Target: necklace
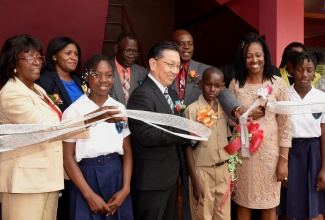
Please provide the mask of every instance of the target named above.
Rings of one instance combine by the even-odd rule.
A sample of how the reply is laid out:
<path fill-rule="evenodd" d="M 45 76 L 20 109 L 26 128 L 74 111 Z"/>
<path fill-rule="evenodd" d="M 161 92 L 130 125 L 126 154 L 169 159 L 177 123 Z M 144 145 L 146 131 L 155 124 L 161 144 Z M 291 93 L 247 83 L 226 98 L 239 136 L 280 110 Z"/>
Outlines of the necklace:
<path fill-rule="evenodd" d="M 35 87 L 33 87 L 34 89 L 34 91 L 36 94 L 40 99 L 44 99 L 44 95 Z M 36 91 L 37 91 L 37 92 L 36 93 Z"/>

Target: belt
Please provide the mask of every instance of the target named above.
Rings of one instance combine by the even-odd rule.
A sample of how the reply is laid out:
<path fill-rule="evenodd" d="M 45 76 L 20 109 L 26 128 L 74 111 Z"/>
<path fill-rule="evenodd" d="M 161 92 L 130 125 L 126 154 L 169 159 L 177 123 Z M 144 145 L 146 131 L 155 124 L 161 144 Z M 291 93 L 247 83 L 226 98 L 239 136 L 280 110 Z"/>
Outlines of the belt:
<path fill-rule="evenodd" d="M 320 139 L 319 137 L 315 137 L 311 138 L 292 138 L 292 143 L 302 143 L 300 144 L 304 143 L 308 143 L 316 141 Z"/>
<path fill-rule="evenodd" d="M 117 153 L 110 153 L 112 154 L 102 155 L 92 158 L 85 158 L 78 162 L 78 165 L 82 166 L 83 165 L 103 165 L 114 159 L 119 157 L 119 154 Z"/>
<path fill-rule="evenodd" d="M 228 160 L 225 161 L 221 162 L 220 162 L 213 165 L 212 164 L 213 168 L 215 166 L 219 167 L 217 166 L 221 166 L 225 164 L 226 163 L 228 163 Z"/>

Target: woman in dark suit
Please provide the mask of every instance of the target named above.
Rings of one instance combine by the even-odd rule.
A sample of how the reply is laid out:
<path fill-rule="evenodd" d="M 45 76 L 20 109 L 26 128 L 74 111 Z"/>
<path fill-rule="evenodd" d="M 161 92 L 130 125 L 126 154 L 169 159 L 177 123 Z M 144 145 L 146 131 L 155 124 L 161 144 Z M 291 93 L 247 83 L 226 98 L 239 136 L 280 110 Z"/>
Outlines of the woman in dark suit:
<path fill-rule="evenodd" d="M 49 95 L 58 94 L 62 102 L 59 107 L 62 112 L 83 94 L 81 86 L 83 81 L 74 73 L 77 68 L 80 67 L 81 59 L 81 51 L 79 45 L 71 38 L 62 36 L 64 37 L 56 37 L 49 42 L 45 58 L 46 60 L 46 69 L 44 73 L 43 72 L 37 82 Z M 57 216 L 58 220 L 69 219 L 69 180 L 65 180 L 65 186 L 63 191 L 62 189 L 62 195 L 59 199 L 58 211 Z"/>
<path fill-rule="evenodd" d="M 74 73 L 77 68 L 80 67 L 81 59 L 81 51 L 79 45 L 72 39 L 68 37 L 56 37 L 49 42 L 46 55 L 46 69 L 37 82 L 49 95 L 58 94 L 62 102 L 59 106 L 62 112 L 72 103 L 76 100 L 83 94 L 81 86 L 82 80 Z"/>

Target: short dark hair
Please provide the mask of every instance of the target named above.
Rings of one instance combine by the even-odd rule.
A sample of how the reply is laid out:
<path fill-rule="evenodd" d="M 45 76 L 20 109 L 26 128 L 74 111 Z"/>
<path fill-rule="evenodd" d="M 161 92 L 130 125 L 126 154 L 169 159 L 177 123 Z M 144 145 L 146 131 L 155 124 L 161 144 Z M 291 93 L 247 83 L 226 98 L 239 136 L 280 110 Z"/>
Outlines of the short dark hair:
<path fill-rule="evenodd" d="M 209 74 L 213 74 L 215 73 L 223 77 L 224 77 L 224 74 L 221 69 L 220 69 L 216 67 L 209 67 L 205 69 L 202 75 L 202 80 L 203 80 L 205 76 Z"/>
<path fill-rule="evenodd" d="M 266 43 L 261 37 L 257 36 L 246 35 L 242 41 L 240 43 L 237 50 L 237 57 L 235 65 L 236 75 L 235 73 L 236 80 L 238 80 L 240 88 L 244 86 L 248 75 L 248 71 L 246 67 L 246 60 L 247 50 L 251 43 L 256 42 L 260 44 L 262 46 L 264 54 L 264 63 L 265 61 L 263 72 L 263 81 L 270 80 L 272 83 L 273 73 L 273 72 L 271 68 L 271 61 L 269 49 Z"/>
<path fill-rule="evenodd" d="M 314 65 L 316 71 L 316 66 L 322 62 L 323 62 L 324 58 L 324 54 L 323 51 L 318 50 L 318 51 L 313 52 L 309 52 L 303 51 L 305 52 L 297 52 L 293 53 L 293 54 L 290 58 L 290 60 L 289 60 L 292 65 L 293 69 L 294 68 L 298 65 L 304 64 L 303 63 L 306 58 L 309 62 L 311 61 Z"/>
<path fill-rule="evenodd" d="M 124 32 L 120 34 L 117 39 L 117 40 L 116 42 L 119 46 L 122 40 L 127 38 L 130 39 L 138 41 L 138 38 L 136 37 L 137 36 L 129 32 Z"/>
<path fill-rule="evenodd" d="M 53 59 L 53 55 L 54 55 L 66 47 L 67 45 L 72 44 L 76 45 L 78 52 L 78 59 L 77 68 L 81 66 L 81 51 L 80 47 L 77 42 L 70 38 L 66 36 L 58 36 L 60 37 L 56 37 L 51 40 L 48 45 L 47 50 L 45 57 L 46 61 L 46 69 L 52 72 L 56 72 L 57 71 L 55 67 L 55 62 Z"/>
<path fill-rule="evenodd" d="M 148 57 L 147 56 L 148 61 L 152 58 L 157 60 L 163 57 L 163 51 L 166 50 L 171 50 L 175 51 L 179 53 L 179 48 L 177 44 L 173 42 L 169 41 L 163 41 L 156 44 L 149 50 Z"/>
<path fill-rule="evenodd" d="M 288 55 L 292 49 L 292 48 L 297 47 L 302 48 L 306 53 L 307 49 L 302 43 L 298 42 L 293 42 L 289 44 L 285 47 L 285 48 L 282 55 L 282 58 L 279 68 L 284 68 L 284 67 L 289 59 L 288 56 Z"/>
<path fill-rule="evenodd" d="M 1 50 L 0 55 L 0 69 L 1 83 L 4 84 L 11 78 L 14 78 L 14 70 L 16 66 L 16 60 L 19 53 L 23 52 L 27 53 L 30 51 L 36 51 L 43 55 L 43 48 L 41 42 L 37 39 L 29 35 L 25 34 L 21 34 L 21 35 L 14 36 L 6 40 Z"/>

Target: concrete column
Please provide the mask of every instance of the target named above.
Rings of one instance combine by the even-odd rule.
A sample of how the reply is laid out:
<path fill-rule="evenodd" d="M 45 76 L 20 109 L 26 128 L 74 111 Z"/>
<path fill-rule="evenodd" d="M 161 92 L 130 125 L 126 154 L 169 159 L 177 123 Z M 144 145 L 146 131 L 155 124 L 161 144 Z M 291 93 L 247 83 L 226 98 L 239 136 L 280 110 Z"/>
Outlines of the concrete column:
<path fill-rule="evenodd" d="M 271 55 L 272 65 L 279 66 L 284 48 L 290 43 L 295 41 L 299 42 L 304 43 L 304 0 L 260 0 L 259 21 L 259 30 L 261 36 L 265 35 L 265 39 L 269 47 Z"/>

